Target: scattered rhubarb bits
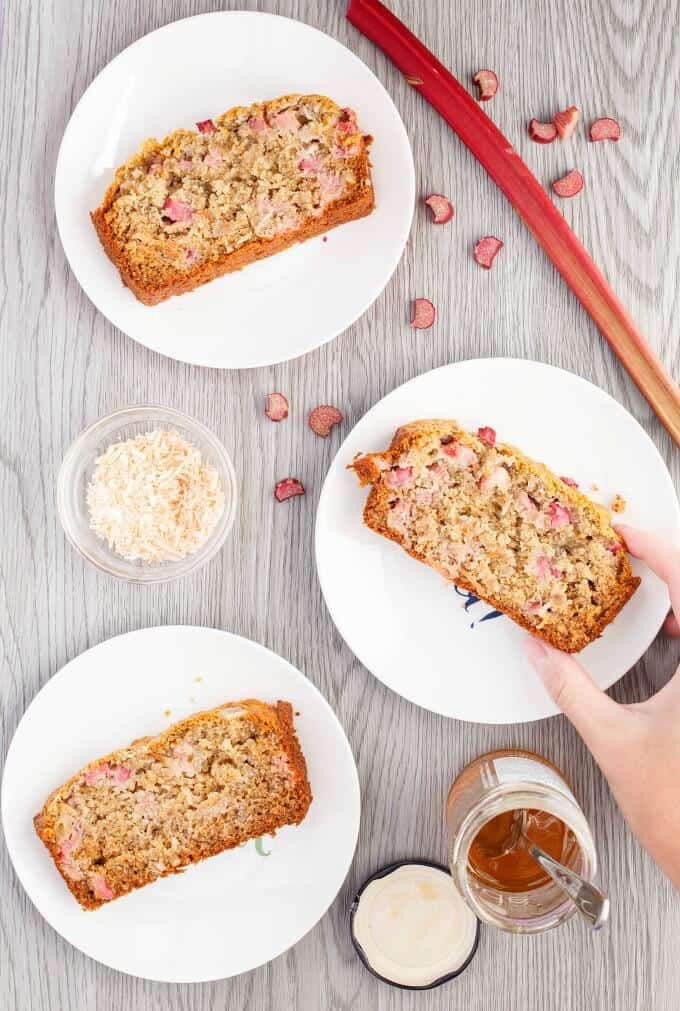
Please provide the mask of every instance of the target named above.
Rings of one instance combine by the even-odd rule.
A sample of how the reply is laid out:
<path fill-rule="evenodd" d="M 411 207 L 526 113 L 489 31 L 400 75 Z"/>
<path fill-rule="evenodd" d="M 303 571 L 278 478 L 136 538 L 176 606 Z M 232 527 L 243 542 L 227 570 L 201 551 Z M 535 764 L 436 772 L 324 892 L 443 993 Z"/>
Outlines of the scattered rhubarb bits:
<path fill-rule="evenodd" d="M 477 433 L 478 437 L 483 443 L 489 447 L 494 447 L 496 440 L 496 433 L 494 429 L 490 427 L 480 427 Z"/>
<path fill-rule="evenodd" d="M 485 236 L 477 242 L 474 248 L 474 258 L 477 263 L 485 269 L 490 269 L 496 256 L 505 243 L 493 236 Z"/>
<path fill-rule="evenodd" d="M 484 102 L 491 100 L 496 94 L 499 87 L 499 83 L 497 75 L 491 70 L 484 69 L 477 72 L 473 77 L 473 81 L 477 85 L 479 93 L 478 100 Z"/>
<path fill-rule="evenodd" d="M 275 497 L 278 502 L 282 502 L 292 497 L 300 496 L 305 494 L 305 490 L 302 484 L 296 479 L 289 477 L 278 482 L 275 488 L 274 493 Z"/>
<path fill-rule="evenodd" d="M 551 144 L 557 137 L 557 129 L 554 123 L 547 123 L 541 122 L 535 119 L 530 119 L 528 130 L 531 139 L 540 144 Z"/>
<path fill-rule="evenodd" d="M 574 488 L 578 488 L 579 486 L 578 482 L 572 478 L 567 476 L 560 476 L 560 480 L 566 485 Z"/>
<path fill-rule="evenodd" d="M 323 438 L 327 438 L 330 434 L 333 427 L 343 421 L 343 415 L 337 408 L 331 405 L 319 405 L 310 412 L 308 420 L 309 426 L 315 434 Z"/>
<path fill-rule="evenodd" d="M 552 183 L 552 188 L 555 193 L 562 197 L 572 197 L 576 195 L 583 189 L 584 181 L 582 174 L 578 170 L 574 169 L 564 176 Z"/>
<path fill-rule="evenodd" d="M 196 125 L 199 132 L 204 134 L 207 133 L 211 133 L 216 131 L 215 125 L 212 119 L 208 119 L 206 120 L 197 122 Z"/>
<path fill-rule="evenodd" d="M 418 329 L 426 329 L 431 327 L 435 321 L 436 313 L 436 309 L 432 302 L 425 298 L 418 298 L 413 301 L 413 312 L 411 321 L 411 325 Z"/>
<path fill-rule="evenodd" d="M 444 224 L 451 220 L 454 214 L 453 204 L 444 196 L 439 194 L 432 194 L 426 198 L 424 202 L 432 210 L 432 220 L 434 224 Z"/>
<path fill-rule="evenodd" d="M 276 392 L 267 395 L 266 399 L 265 412 L 266 416 L 271 420 L 275 422 L 279 422 L 287 418 L 289 411 L 289 405 L 286 397 L 280 393 Z"/>
<path fill-rule="evenodd" d="M 620 124 L 615 119 L 606 117 L 595 120 L 591 125 L 589 131 L 590 141 L 601 141 L 606 140 L 619 141 L 621 134 Z"/>
<path fill-rule="evenodd" d="M 553 121 L 559 137 L 563 140 L 568 139 L 574 133 L 580 117 L 580 111 L 576 106 L 572 106 L 567 109 L 557 113 L 554 117 Z"/>

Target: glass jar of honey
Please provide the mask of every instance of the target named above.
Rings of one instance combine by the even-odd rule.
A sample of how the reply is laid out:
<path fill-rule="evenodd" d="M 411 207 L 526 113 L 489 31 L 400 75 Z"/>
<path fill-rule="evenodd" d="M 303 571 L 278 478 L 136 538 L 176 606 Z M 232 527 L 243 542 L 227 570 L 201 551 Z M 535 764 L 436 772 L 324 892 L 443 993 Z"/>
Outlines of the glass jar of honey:
<path fill-rule="evenodd" d="M 518 749 L 504 749 L 480 756 L 466 767 L 453 783 L 447 799 L 445 817 L 449 840 L 449 860 L 452 877 L 464 899 L 479 918 L 490 924 L 514 933 L 537 933 L 556 927 L 570 918 L 575 911 L 575 906 L 529 854 L 528 845 L 532 842 L 588 880 L 593 879 L 597 869 L 597 854 L 589 825 L 561 772 L 543 756 Z"/>

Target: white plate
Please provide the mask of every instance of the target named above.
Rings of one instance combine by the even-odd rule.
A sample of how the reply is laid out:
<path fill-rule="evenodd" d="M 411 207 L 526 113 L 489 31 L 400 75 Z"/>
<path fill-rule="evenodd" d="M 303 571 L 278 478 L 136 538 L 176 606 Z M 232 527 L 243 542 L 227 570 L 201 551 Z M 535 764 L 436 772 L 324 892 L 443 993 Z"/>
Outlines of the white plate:
<path fill-rule="evenodd" d="M 373 533 L 361 523 L 366 493 L 346 467 L 358 452 L 384 450 L 399 424 L 423 418 L 453 418 L 472 431 L 487 424 L 495 428 L 501 441 L 508 441 L 561 474 L 576 478 L 584 492 L 607 506 L 619 492 L 629 505 L 619 520 L 678 539 L 680 530 L 680 509 L 668 471 L 653 443 L 626 410 L 601 390 L 573 374 L 543 364 L 509 359 L 486 359 L 453 364 L 422 375 L 389 394 L 364 416 L 345 440 L 330 469 L 320 497 L 316 525 L 316 559 L 321 586 L 333 620 L 348 645 L 374 675 L 405 698 L 442 715 L 484 723 L 514 723 L 551 716 L 557 711 L 525 660 L 520 644 L 525 633 L 503 615 L 488 620 L 493 612 L 484 602 L 469 603 L 434 571 L 410 558 L 399 546 Z M 604 635 L 580 654 L 579 658 L 604 689 L 618 680 L 649 647 L 669 607 L 666 587 L 642 565 L 634 561 L 633 569 L 643 577 L 642 585 Z"/>
<path fill-rule="evenodd" d="M 66 255 L 79 282 L 99 310 L 122 331 L 149 348 L 182 361 L 211 367 L 238 368 L 265 365 L 299 356 L 328 341 L 352 324 L 380 294 L 393 272 L 404 249 L 413 212 L 415 187 L 413 160 L 406 131 L 392 100 L 372 72 L 339 42 L 305 24 L 273 15 L 251 12 L 215 12 L 171 23 L 129 46 L 98 75 L 78 103 L 65 132 L 56 168 L 55 199 L 58 227 Z M 320 93 L 356 110 L 361 128 L 375 137 L 371 150 L 376 207 L 371 216 L 330 231 L 326 242 L 318 237 L 154 307 L 144 307 L 124 286 L 97 239 L 88 213 L 99 205 L 118 165 L 128 159 L 148 136 L 160 137 L 236 106 L 293 92 Z"/>
<path fill-rule="evenodd" d="M 53 928 L 84 953 L 113 968 L 157 981 L 194 982 L 223 978 L 255 968 L 289 948 L 317 923 L 337 894 L 351 863 L 358 835 L 360 804 L 358 777 L 349 744 L 332 710 L 311 682 L 285 660 L 254 642 L 216 629 L 173 626 L 144 629 L 103 642 L 71 661 L 46 684 L 27 709 L 10 746 L 3 779 L 2 820 L 8 849 L 18 875 L 30 898 Z M 289 700 L 299 715 L 294 722 L 307 763 L 314 799 L 302 824 L 207 860 L 91 912 L 82 911 L 64 885 L 33 828 L 32 819 L 50 792 L 88 761 L 144 735 L 156 733 L 194 712 L 244 697 Z"/>

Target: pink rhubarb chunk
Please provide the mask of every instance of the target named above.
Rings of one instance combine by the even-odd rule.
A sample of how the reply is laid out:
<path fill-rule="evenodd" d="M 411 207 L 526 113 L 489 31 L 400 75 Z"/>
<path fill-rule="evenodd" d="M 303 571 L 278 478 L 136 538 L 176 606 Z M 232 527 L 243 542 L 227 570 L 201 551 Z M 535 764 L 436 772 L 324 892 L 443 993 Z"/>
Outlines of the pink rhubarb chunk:
<path fill-rule="evenodd" d="M 501 240 L 494 236 L 485 236 L 476 243 L 474 248 L 473 255 L 476 262 L 485 269 L 490 269 L 496 256 L 504 244 Z"/>
<path fill-rule="evenodd" d="M 91 888 L 96 898 L 105 901 L 110 900 L 114 898 L 114 893 L 105 878 L 103 874 L 99 873 L 91 876 L 89 882 Z"/>
<path fill-rule="evenodd" d="M 510 476 L 508 472 L 504 467 L 499 465 L 492 470 L 489 474 L 482 478 L 479 484 L 480 490 L 485 493 L 496 491 L 506 491 L 510 486 Z"/>
<path fill-rule="evenodd" d="M 214 123 L 212 119 L 208 119 L 206 120 L 197 122 L 196 126 L 199 132 L 203 134 L 215 132 L 216 128 Z"/>
<path fill-rule="evenodd" d="M 185 202 L 168 197 L 163 205 L 163 209 L 165 216 L 174 222 L 191 223 L 193 216 L 193 210 L 191 206 Z"/>
<path fill-rule="evenodd" d="M 492 70 L 484 69 L 477 72 L 473 77 L 473 82 L 478 86 L 478 101 L 485 102 L 491 100 L 497 92 L 499 87 L 499 83 L 497 75 Z"/>
<path fill-rule="evenodd" d="M 441 448 L 443 453 L 449 458 L 455 461 L 460 468 L 475 468 L 478 464 L 478 457 L 475 451 L 470 447 L 464 445 L 454 440 L 454 441 L 442 444 Z"/>
<path fill-rule="evenodd" d="M 305 490 L 302 484 L 296 479 L 289 477 L 278 482 L 275 488 L 274 493 L 275 497 L 278 502 L 282 502 L 292 497 L 301 496 L 305 494 Z"/>
<path fill-rule="evenodd" d="M 451 220 L 454 214 L 453 206 L 448 198 L 440 194 L 433 194 L 424 199 L 424 203 L 429 207 L 432 212 L 432 222 L 435 224 L 444 224 Z"/>
<path fill-rule="evenodd" d="M 561 529 L 570 525 L 572 521 L 569 510 L 555 500 L 549 504 L 550 525 L 553 530 Z"/>
<path fill-rule="evenodd" d="M 619 122 L 612 118 L 606 117 L 595 120 L 591 125 L 589 131 L 589 136 L 591 141 L 601 141 L 606 140 L 619 141 L 621 134 Z"/>
<path fill-rule="evenodd" d="M 420 329 L 426 329 L 432 326 L 436 317 L 436 311 L 435 307 L 431 301 L 425 298 L 418 298 L 413 301 L 413 309 L 411 321 L 411 325 L 415 328 Z"/>
<path fill-rule="evenodd" d="M 572 197 L 578 194 L 584 188 L 584 180 L 580 171 L 573 169 L 564 176 L 552 183 L 552 188 L 555 193 L 562 197 Z"/>
<path fill-rule="evenodd" d="M 543 144 L 550 144 L 558 137 L 557 129 L 554 123 L 547 123 L 541 122 L 534 118 L 530 120 L 528 128 L 529 135 L 536 143 Z"/>
<path fill-rule="evenodd" d="M 570 138 L 575 130 L 580 117 L 580 111 L 576 106 L 572 106 L 565 110 L 558 112 L 554 117 L 553 121 L 559 136 L 562 140 Z"/>
<path fill-rule="evenodd" d="M 343 421 L 343 415 L 335 406 L 323 404 L 316 407 L 309 413 L 308 424 L 312 431 L 317 435 L 323 438 L 327 438 L 330 434 L 333 427 L 339 424 Z"/>
<path fill-rule="evenodd" d="M 288 417 L 289 409 L 289 405 L 286 397 L 282 393 L 274 392 L 266 396 L 265 412 L 266 416 L 272 421 L 279 422 Z"/>
<path fill-rule="evenodd" d="M 384 480 L 391 488 L 401 488 L 407 486 L 411 482 L 413 474 L 413 467 L 396 467 L 386 472 Z"/>
<path fill-rule="evenodd" d="M 490 427 L 480 427 L 477 433 L 478 437 L 483 443 L 489 447 L 494 447 L 496 440 L 496 433 L 494 429 Z"/>

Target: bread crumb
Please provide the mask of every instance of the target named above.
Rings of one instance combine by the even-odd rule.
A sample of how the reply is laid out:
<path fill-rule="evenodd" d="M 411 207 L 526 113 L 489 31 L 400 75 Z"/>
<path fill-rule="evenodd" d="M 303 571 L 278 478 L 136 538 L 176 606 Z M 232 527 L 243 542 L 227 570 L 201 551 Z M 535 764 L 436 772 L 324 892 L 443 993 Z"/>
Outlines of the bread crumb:
<path fill-rule="evenodd" d="M 592 485 L 592 490 L 594 491 L 598 491 L 600 490 L 600 486 L 598 484 L 594 483 Z"/>
<path fill-rule="evenodd" d="M 164 716 L 169 717 L 172 715 L 172 710 L 170 709 L 165 709 L 164 712 Z"/>
<path fill-rule="evenodd" d="M 193 679 L 195 683 L 200 683 L 203 681 L 203 677 L 202 676 L 198 676 Z"/>
<path fill-rule="evenodd" d="M 610 507 L 612 512 L 619 514 L 624 512 L 627 506 L 626 500 L 621 495 L 617 493 L 614 498 Z"/>

